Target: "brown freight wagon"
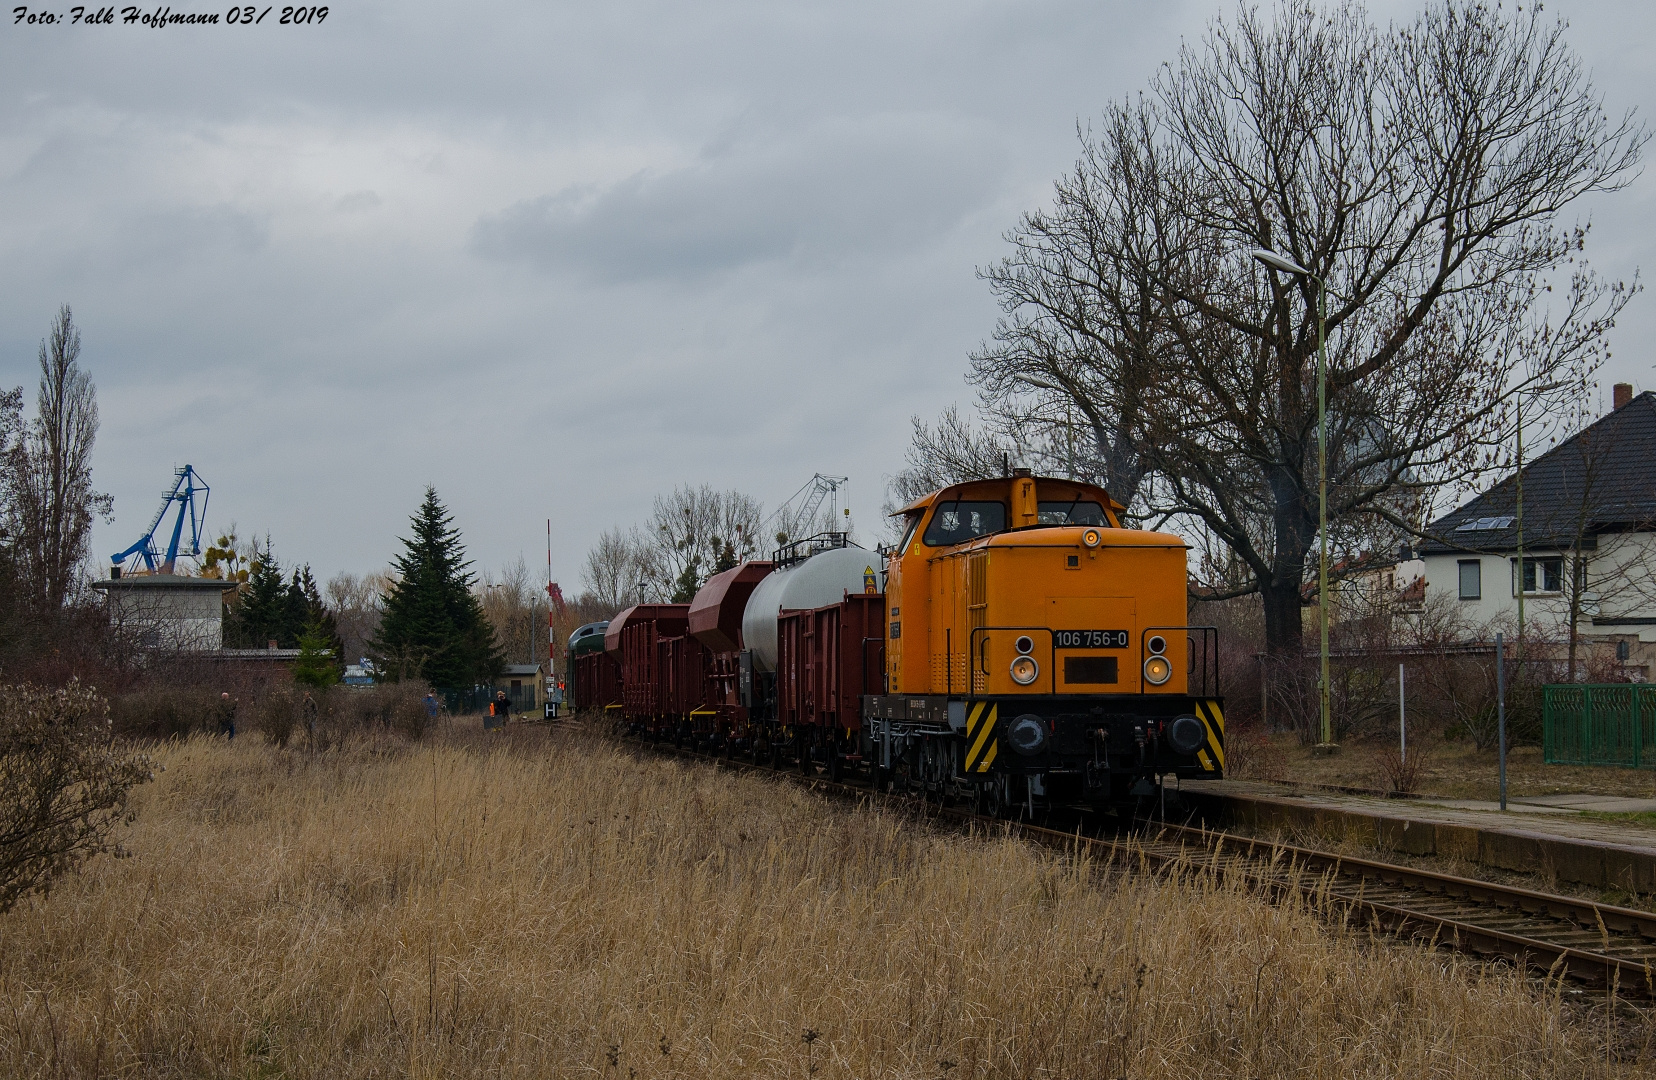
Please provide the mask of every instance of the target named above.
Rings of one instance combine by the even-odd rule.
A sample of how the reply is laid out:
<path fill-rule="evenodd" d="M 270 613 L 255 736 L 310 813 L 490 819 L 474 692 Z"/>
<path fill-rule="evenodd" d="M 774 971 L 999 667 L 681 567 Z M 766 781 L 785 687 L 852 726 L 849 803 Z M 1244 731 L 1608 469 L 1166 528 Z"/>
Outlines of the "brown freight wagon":
<path fill-rule="evenodd" d="M 716 574 L 697 593 L 689 612 L 689 632 L 708 650 L 710 661 L 705 704 L 712 712 L 710 733 L 715 743 L 747 737 L 748 710 L 742 704 L 740 685 L 743 616 L 754 589 L 774 569 L 774 562 L 754 560 Z"/>
<path fill-rule="evenodd" d="M 571 709 L 592 709 L 601 710 L 607 707 L 619 705 L 621 693 L 620 686 L 620 667 L 615 658 L 604 652 L 594 651 L 575 656 L 573 663 L 573 684 L 570 688 Z"/>
<path fill-rule="evenodd" d="M 711 711 L 707 707 L 710 691 L 709 681 L 711 657 L 707 649 L 692 635 L 657 639 L 658 669 L 661 681 L 661 718 L 675 724 L 686 735 L 695 725 L 694 713 L 704 712 L 711 717 Z"/>
<path fill-rule="evenodd" d="M 877 594 L 846 593 L 841 603 L 816 609 L 788 610 L 780 614 L 778 630 L 777 693 L 778 721 L 782 726 L 808 730 L 806 742 L 826 752 L 843 744 L 855 746 L 854 733 L 861 729 L 861 697 L 884 692 L 884 596 Z"/>
<path fill-rule="evenodd" d="M 664 686 L 660 675 L 659 642 L 661 638 L 682 636 L 686 633 L 688 604 L 640 604 L 627 609 L 611 620 L 605 634 L 605 651 L 619 661 L 622 711 L 624 718 L 645 729 L 655 730 L 657 720 L 665 713 Z"/>

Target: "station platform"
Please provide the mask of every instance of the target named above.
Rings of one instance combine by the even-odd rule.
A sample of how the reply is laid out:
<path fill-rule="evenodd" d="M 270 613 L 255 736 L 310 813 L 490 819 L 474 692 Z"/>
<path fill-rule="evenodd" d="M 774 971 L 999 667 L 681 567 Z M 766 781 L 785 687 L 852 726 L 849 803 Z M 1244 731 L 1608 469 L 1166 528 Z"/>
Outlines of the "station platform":
<path fill-rule="evenodd" d="M 1583 811 L 1606 813 L 1656 812 L 1656 800 L 1585 794 L 1553 795 L 1510 799 L 1504 813 L 1496 803 L 1473 800 L 1364 796 L 1257 781 L 1225 780 L 1183 782 L 1180 793 L 1212 824 L 1237 824 L 1257 830 L 1274 828 L 1411 855 L 1454 858 L 1504 870 L 1535 874 L 1597 888 L 1656 894 L 1656 825 L 1595 819 Z"/>

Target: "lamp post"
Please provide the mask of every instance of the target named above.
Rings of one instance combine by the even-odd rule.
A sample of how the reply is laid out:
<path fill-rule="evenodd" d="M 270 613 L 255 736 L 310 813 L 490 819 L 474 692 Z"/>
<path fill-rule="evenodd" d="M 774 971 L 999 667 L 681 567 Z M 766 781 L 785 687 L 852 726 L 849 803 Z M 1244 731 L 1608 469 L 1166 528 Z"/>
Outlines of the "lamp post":
<path fill-rule="evenodd" d="M 1326 362 L 1324 332 L 1326 313 L 1326 285 L 1322 278 L 1288 258 L 1268 249 L 1259 248 L 1250 250 L 1251 257 L 1270 268 L 1311 279 L 1318 284 L 1317 322 L 1318 340 L 1317 384 L 1318 416 L 1319 492 L 1318 512 L 1319 534 L 1319 589 L 1320 676 L 1319 685 L 1322 747 L 1333 746 L 1329 698 L 1328 543 L 1327 530 L 1326 385 Z"/>

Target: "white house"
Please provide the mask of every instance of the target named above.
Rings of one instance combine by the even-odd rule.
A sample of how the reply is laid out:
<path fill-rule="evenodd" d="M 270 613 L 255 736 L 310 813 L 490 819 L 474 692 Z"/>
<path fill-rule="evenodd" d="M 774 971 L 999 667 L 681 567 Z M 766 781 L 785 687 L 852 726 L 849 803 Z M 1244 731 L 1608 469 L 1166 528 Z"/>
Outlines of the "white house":
<path fill-rule="evenodd" d="M 1648 680 L 1656 660 L 1656 391 L 1633 396 L 1629 384 L 1616 385 L 1612 412 L 1523 468 L 1521 537 L 1523 556 L 1519 565 L 1520 523 L 1516 481 L 1512 476 L 1429 526 L 1419 552 L 1424 562 L 1428 596 L 1452 596 L 1470 629 L 1501 627 L 1510 635 L 1515 631 L 1522 589 L 1526 638 L 1558 641 L 1565 639 L 1573 615 L 1579 638 L 1603 654 L 1612 653 L 1626 675 Z"/>

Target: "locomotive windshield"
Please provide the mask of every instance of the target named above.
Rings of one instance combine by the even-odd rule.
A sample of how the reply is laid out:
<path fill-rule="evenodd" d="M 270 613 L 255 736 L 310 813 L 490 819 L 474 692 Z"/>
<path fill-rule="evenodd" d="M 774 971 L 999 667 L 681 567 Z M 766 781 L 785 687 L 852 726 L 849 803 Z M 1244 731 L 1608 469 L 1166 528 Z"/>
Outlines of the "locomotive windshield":
<path fill-rule="evenodd" d="M 896 550 L 899 555 L 905 554 L 912 539 L 917 531 L 923 515 L 919 513 L 912 513 L 908 518 L 900 541 Z"/>
<path fill-rule="evenodd" d="M 1038 506 L 1038 523 L 1042 525 L 1075 525 L 1108 526 L 1108 521 L 1101 506 L 1097 501 L 1039 501 Z"/>
<path fill-rule="evenodd" d="M 938 503 L 923 536 L 924 544 L 935 547 L 950 546 L 1005 529 L 1006 511 L 1004 503 L 988 501 L 951 501 Z"/>

